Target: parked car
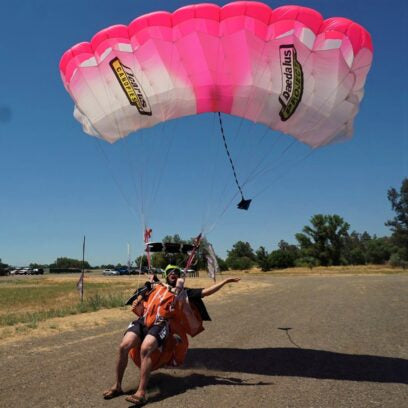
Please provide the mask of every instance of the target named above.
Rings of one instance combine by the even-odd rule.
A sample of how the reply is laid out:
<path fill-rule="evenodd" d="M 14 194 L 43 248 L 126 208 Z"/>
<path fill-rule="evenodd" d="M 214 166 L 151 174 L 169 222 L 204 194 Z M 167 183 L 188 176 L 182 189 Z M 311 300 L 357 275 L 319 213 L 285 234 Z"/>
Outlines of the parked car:
<path fill-rule="evenodd" d="M 119 275 L 119 272 L 115 270 L 111 269 L 105 269 L 102 273 L 103 275 L 112 276 Z"/>
<path fill-rule="evenodd" d="M 130 273 L 127 267 L 123 267 L 121 268 L 117 268 L 116 270 L 119 274 L 120 275 L 130 275 Z"/>
<path fill-rule="evenodd" d="M 22 275 L 27 275 L 32 274 L 32 268 L 26 267 L 19 269 L 17 273 L 17 274 Z"/>
<path fill-rule="evenodd" d="M 34 275 L 40 274 L 44 274 L 44 269 L 42 268 L 33 268 L 31 274 L 36 274 Z"/>

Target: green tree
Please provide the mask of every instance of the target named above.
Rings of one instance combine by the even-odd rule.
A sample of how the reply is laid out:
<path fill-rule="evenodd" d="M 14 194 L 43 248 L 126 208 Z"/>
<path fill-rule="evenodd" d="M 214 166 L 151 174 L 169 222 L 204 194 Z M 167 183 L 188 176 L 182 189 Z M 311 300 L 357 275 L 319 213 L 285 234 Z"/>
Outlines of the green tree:
<path fill-rule="evenodd" d="M 398 254 L 403 260 L 408 261 L 408 177 L 403 180 L 399 193 L 395 188 L 391 188 L 388 192 L 387 196 L 389 201 L 391 202 L 392 209 L 396 214 L 392 220 L 388 220 L 385 225 L 391 228 L 392 234 L 391 238 L 396 247 L 398 247 Z"/>
<path fill-rule="evenodd" d="M 267 271 L 271 269 L 269 257 L 269 254 L 263 246 L 261 246 L 256 252 L 256 261 L 257 265 L 261 268 L 262 271 Z"/>
<path fill-rule="evenodd" d="M 319 260 L 313 257 L 309 256 L 305 256 L 303 257 L 297 258 L 295 262 L 295 266 L 302 267 L 307 267 L 311 269 L 313 269 L 313 267 L 319 266 Z"/>
<path fill-rule="evenodd" d="M 36 268 L 40 268 L 44 269 L 49 267 L 48 266 L 47 264 L 31 263 L 30 262 L 29 267 L 34 269 Z"/>
<path fill-rule="evenodd" d="M 278 243 L 278 249 L 268 253 L 262 245 L 256 253 L 256 261 L 258 265 L 263 271 L 267 271 L 274 268 L 280 268 L 278 269 L 293 267 L 295 264 L 296 259 L 300 257 L 300 251 L 296 245 L 292 245 L 283 240 Z"/>
<path fill-rule="evenodd" d="M 255 262 L 248 257 L 244 256 L 243 257 L 239 257 L 230 259 L 227 264 L 228 265 L 230 269 L 236 270 L 240 270 L 251 269 Z"/>
<path fill-rule="evenodd" d="M 255 255 L 253 250 L 251 246 L 248 242 L 239 241 L 234 244 L 232 249 L 229 251 L 227 251 L 228 257 L 238 258 L 239 257 L 247 257 L 253 261 L 255 261 Z"/>
<path fill-rule="evenodd" d="M 148 266 L 147 265 L 147 257 L 146 255 L 142 255 L 138 257 L 134 261 L 137 268 Z"/>
<path fill-rule="evenodd" d="M 388 261 L 392 253 L 394 252 L 395 248 L 392 243 L 390 238 L 384 237 L 378 238 L 374 235 L 372 239 L 367 242 L 366 253 L 366 258 L 368 263 L 373 264 L 383 264 Z"/>
<path fill-rule="evenodd" d="M 152 265 L 153 267 L 158 268 L 165 269 L 166 266 L 170 263 L 163 252 L 157 252 L 152 254 L 152 260 L 151 258 Z"/>
<path fill-rule="evenodd" d="M 293 267 L 295 259 L 294 259 L 289 251 L 279 249 L 271 252 L 269 258 L 269 263 L 272 268 L 282 269 L 286 268 Z"/>
<path fill-rule="evenodd" d="M 303 233 L 299 233 L 295 235 L 301 249 L 303 257 L 311 257 L 317 259 L 321 265 L 325 266 L 332 265 L 338 265 L 345 262 L 343 257 L 346 243 L 347 233 L 349 226 L 339 215 L 327 215 L 317 214 L 312 217 L 310 221 L 312 225 L 303 227 Z"/>
<path fill-rule="evenodd" d="M 171 235 L 167 235 L 163 238 L 162 242 L 165 243 L 165 242 L 172 243 L 185 243 L 186 241 L 181 238 L 178 234 L 176 234 L 172 236 Z"/>
<path fill-rule="evenodd" d="M 346 237 L 344 253 L 348 264 L 355 265 L 363 265 L 367 263 L 366 255 L 368 242 L 371 241 L 371 237 L 366 231 L 362 234 L 354 231 Z"/>
<path fill-rule="evenodd" d="M 99 269 L 113 269 L 116 267 L 112 264 L 102 264 Z"/>
<path fill-rule="evenodd" d="M 230 269 L 239 269 L 239 270 L 251 268 L 254 264 L 256 260 L 256 256 L 251 246 L 248 242 L 239 241 L 234 244 L 232 249 L 229 251 L 227 251 L 227 256 L 226 263 Z"/>
<path fill-rule="evenodd" d="M 225 260 L 221 258 L 216 255 L 216 258 L 221 272 L 226 271 L 228 270 L 228 266 Z"/>
<path fill-rule="evenodd" d="M 278 244 L 278 248 L 284 253 L 287 260 L 287 266 L 285 267 L 289 267 L 294 266 L 296 259 L 297 259 L 301 256 L 301 252 L 297 245 L 290 244 L 283 240 L 280 240 Z"/>
<path fill-rule="evenodd" d="M 82 268 L 82 260 L 78 260 L 65 257 L 59 257 L 52 265 L 51 263 L 50 268 L 74 268 L 79 269 L 77 268 Z M 84 268 L 89 269 L 91 268 L 90 264 L 86 261 L 84 263 Z"/>
<path fill-rule="evenodd" d="M 0 275 L 6 275 L 8 273 L 8 269 L 9 265 L 2 262 L 2 260 L 0 257 Z"/>
<path fill-rule="evenodd" d="M 401 267 L 404 269 L 408 268 L 408 261 L 402 260 L 398 253 L 395 253 L 391 255 L 389 260 L 390 264 L 393 268 L 397 267 Z"/>

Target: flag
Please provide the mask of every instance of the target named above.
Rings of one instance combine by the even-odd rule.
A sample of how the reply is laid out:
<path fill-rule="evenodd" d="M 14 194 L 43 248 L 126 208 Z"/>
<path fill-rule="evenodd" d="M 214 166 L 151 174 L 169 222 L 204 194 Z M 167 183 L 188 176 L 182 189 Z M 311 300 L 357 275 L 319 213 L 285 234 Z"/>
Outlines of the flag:
<path fill-rule="evenodd" d="M 216 274 L 219 273 L 219 267 L 214 250 L 211 244 L 209 244 L 208 247 L 208 251 L 206 255 L 207 263 L 208 274 L 210 278 L 212 278 L 215 282 L 216 278 Z"/>
<path fill-rule="evenodd" d="M 84 284 L 83 286 L 84 276 L 84 271 L 82 270 L 80 277 L 77 283 L 77 289 L 79 290 L 80 294 L 81 302 L 83 299 L 83 292 Z"/>
<path fill-rule="evenodd" d="M 85 235 L 83 239 L 82 256 L 82 269 L 80 277 L 77 283 L 77 289 L 79 290 L 80 294 L 80 298 L 81 302 L 83 301 L 84 283 L 84 266 L 85 248 Z"/>

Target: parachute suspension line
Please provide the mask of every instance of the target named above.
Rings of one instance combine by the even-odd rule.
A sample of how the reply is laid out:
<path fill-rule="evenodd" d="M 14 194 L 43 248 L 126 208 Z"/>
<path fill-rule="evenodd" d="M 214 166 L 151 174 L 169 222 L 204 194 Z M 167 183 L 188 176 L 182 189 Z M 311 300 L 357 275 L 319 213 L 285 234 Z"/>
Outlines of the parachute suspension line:
<path fill-rule="evenodd" d="M 167 148 L 165 149 L 165 153 L 158 168 L 159 170 L 150 181 L 151 186 L 149 186 L 149 197 L 146 198 L 146 207 L 150 208 L 155 205 L 158 193 L 159 193 L 165 170 L 168 162 L 168 158 L 174 141 L 174 136 L 176 133 L 175 127 L 173 127 L 173 132 L 169 132 L 172 137 L 162 137 L 167 134 L 168 122 L 164 119 L 160 127 L 160 131 L 157 131 L 155 125 L 153 128 L 157 135 L 162 140 L 167 142 Z M 169 73 L 173 70 L 168 70 L 166 79 L 167 81 L 167 85 L 165 93 L 168 93 L 174 85 L 174 79 Z M 174 39 L 173 38 L 171 49 L 170 67 L 175 66 L 175 52 L 176 48 Z M 162 104 L 158 104 L 163 118 L 169 117 L 168 107 L 163 108 Z M 149 162 L 153 162 L 155 158 L 148 157 Z M 176 120 L 176 128 L 178 123 Z M 174 71 L 178 73 L 178 70 Z"/>
<path fill-rule="evenodd" d="M 125 202 L 128 206 L 131 211 L 134 215 L 137 215 L 130 201 L 128 196 L 125 193 L 121 185 L 118 180 L 115 176 L 113 171 L 113 167 L 109 159 L 109 158 L 101 145 L 101 142 L 99 138 L 97 140 L 97 145 L 104 158 L 106 162 L 108 167 L 111 171 L 109 172 L 112 179 L 116 185 Z"/>
<path fill-rule="evenodd" d="M 226 140 L 222 121 L 221 114 L 219 111 L 218 113 L 220 128 L 224 144 L 225 149 L 230 162 L 236 184 L 240 193 L 241 197 L 241 201 L 237 204 L 237 208 L 239 209 L 248 210 L 249 207 L 252 200 L 251 199 L 247 200 L 244 197 L 242 189 L 239 183 L 234 164 L 232 160 L 231 154 L 230 154 Z"/>
<path fill-rule="evenodd" d="M 149 228 L 149 230 L 145 225 L 144 229 L 143 238 L 145 244 L 145 248 L 143 249 L 141 254 L 139 258 L 139 264 L 138 266 L 136 261 L 136 266 L 138 269 L 136 286 L 139 288 L 140 280 L 141 276 L 143 272 L 142 270 L 143 266 L 143 260 L 144 252 L 148 253 L 147 254 L 147 261 L 149 270 L 150 270 L 151 264 L 151 260 L 149 247 L 148 243 L 151 237 L 152 231 L 153 230 Z"/>
<path fill-rule="evenodd" d="M 209 188 L 206 202 L 201 219 L 201 227 L 202 231 L 205 229 L 209 222 L 211 215 L 212 205 L 217 202 L 214 191 L 215 189 L 215 183 L 217 172 L 217 165 L 219 161 L 217 159 L 219 150 L 210 151 L 210 148 L 217 145 L 212 141 L 216 138 L 215 131 L 215 117 L 216 116 L 212 115 L 211 128 L 210 138 L 208 138 L 208 149 L 210 152 L 210 154 L 213 159 L 210 168 L 210 161 L 206 161 L 208 173 L 212 175 L 210 176 L 208 186 Z M 213 152 L 214 156 L 211 154 Z"/>
<path fill-rule="evenodd" d="M 213 143 L 209 146 L 213 146 L 216 148 L 212 157 L 211 164 L 212 169 L 211 172 L 212 176 L 210 182 L 210 186 L 207 204 L 207 215 L 202 224 L 202 233 L 204 235 L 213 230 L 221 218 L 220 214 L 224 214 L 226 210 L 224 207 L 225 205 L 225 200 L 220 200 L 220 197 L 226 197 L 231 195 L 227 192 L 231 186 L 230 179 L 228 176 L 228 172 L 220 171 L 225 164 L 224 160 L 222 160 L 223 153 L 224 148 L 226 145 L 225 136 L 223 137 L 224 141 L 224 147 L 218 143 L 219 134 L 217 130 L 217 122 L 220 121 L 222 132 L 223 132 L 222 120 L 218 106 L 214 113 L 218 113 L 219 117 L 217 121 L 216 115 L 213 115 L 212 129 Z M 217 62 L 215 72 L 220 72 L 220 65 L 223 63 L 224 59 L 223 55 L 224 53 L 221 41 L 219 41 L 217 46 L 216 57 Z M 227 203 L 227 208 L 229 208 L 238 195 L 238 192 L 234 193 L 232 199 Z M 241 147 L 241 143 L 237 146 Z M 234 168 L 235 176 L 236 178 L 236 173 Z M 240 189 L 239 184 L 237 189 Z M 243 120 L 242 118 L 241 123 L 242 125 Z"/>
<path fill-rule="evenodd" d="M 128 206 L 131 212 L 136 216 L 136 212 L 133 206 L 131 201 L 131 197 L 127 196 L 124 191 L 116 177 L 114 176 L 113 167 L 110 162 L 105 152 L 100 144 L 98 144 L 105 158 L 108 163 L 111 170 L 111 176 L 118 188 L 121 194 Z M 108 102 L 112 111 L 112 105 L 111 101 L 115 100 L 114 96 L 111 91 L 106 79 L 102 74 L 100 65 L 98 63 L 97 68 L 98 70 L 104 80 L 102 82 L 106 95 L 109 95 Z M 114 123 L 117 129 L 121 134 L 121 120 L 117 116 L 116 111 L 113 116 Z M 103 111 L 106 113 L 101 104 L 99 104 Z M 142 217 L 142 215 L 139 210 L 139 217 Z M 98 99 L 95 94 L 95 98 L 98 102 Z M 92 87 L 89 88 L 92 89 Z"/>
<path fill-rule="evenodd" d="M 277 167 L 270 166 L 252 173 L 243 184 L 244 186 L 257 177 L 261 174 L 265 174 Z M 318 109 L 319 111 L 325 105 L 336 91 L 340 85 L 342 85 L 346 80 L 351 71 L 349 70 L 344 76 L 341 80 L 337 87 L 331 92 L 326 97 L 322 102 Z M 294 165 L 296 167 L 304 161 L 314 153 L 315 149 L 313 149 L 303 157 L 298 160 Z M 280 155 L 278 160 L 282 158 L 285 153 L 296 143 L 296 139 L 288 145 Z M 256 198 L 258 196 L 267 190 L 268 190 L 270 186 L 268 186 L 255 195 Z M 323 120 L 323 118 L 314 124 L 314 128 L 317 129 L 320 124 Z M 273 181 L 274 183 L 283 177 L 283 174 L 275 178 Z M 308 57 L 305 59 L 304 64 L 308 61 L 312 53 L 310 53 Z M 311 109 L 308 106 L 306 112 Z"/>
<path fill-rule="evenodd" d="M 268 167 L 263 168 L 259 169 L 258 167 L 257 171 L 251 173 L 248 177 L 243 184 L 244 186 L 246 185 L 258 177 L 267 173 L 277 168 L 278 167 L 278 163 L 291 148 L 297 143 L 296 139 L 293 139 L 285 148 L 280 154 L 279 156 L 275 161 L 275 163 Z"/>
<path fill-rule="evenodd" d="M 219 221 L 228 209 L 232 204 L 232 203 L 236 198 L 239 193 L 237 191 L 231 198 L 227 204 L 225 205 L 224 209 L 220 212 L 218 216 L 211 226 L 205 231 L 204 230 L 206 236 L 207 235 L 215 228 Z"/>
<path fill-rule="evenodd" d="M 125 193 L 118 180 L 115 176 L 113 171 L 113 167 L 106 153 L 101 145 L 100 139 L 103 139 L 102 135 L 99 131 L 91 121 L 89 121 L 92 129 L 101 137 L 97 139 L 98 143 L 97 144 L 100 151 L 105 160 L 108 165 L 112 179 L 116 185 L 122 196 L 124 200 L 133 214 L 136 215 L 133 206 L 132 207 L 129 197 Z M 107 113 L 94 92 L 91 86 L 88 86 L 92 94 L 97 102 L 99 107 L 106 115 Z M 105 80 L 102 83 L 104 87 L 106 94 L 110 95 L 109 101 L 112 99 L 114 99 Z M 75 105 L 80 112 L 86 117 L 85 113 L 79 108 L 79 105 L 74 98 Z M 119 121 L 118 123 L 116 116 L 113 116 L 114 120 L 118 129 L 120 129 Z M 100 74 L 101 73 L 100 66 L 97 64 L 97 68 Z M 88 84 L 88 80 L 84 77 L 86 83 Z"/>
<path fill-rule="evenodd" d="M 274 147 L 279 143 L 279 139 L 275 138 L 273 143 L 260 160 L 257 160 L 256 166 L 252 169 L 250 173 L 242 184 L 243 187 L 248 184 L 252 181 L 260 176 L 260 175 L 268 173 L 277 167 L 272 164 L 268 164 L 267 159 L 271 150 Z M 264 140 L 270 129 L 269 125 L 265 125 L 266 129 L 262 136 L 257 143 L 252 145 L 254 147 L 257 145 L 261 145 Z M 260 114 L 265 105 L 268 100 L 269 93 L 265 93 L 265 97 L 263 99 L 260 104 L 259 113 Z M 257 80 L 262 78 L 266 72 L 267 64 L 265 64 L 263 69 L 257 73 Z M 294 143 L 292 143 L 288 146 L 287 146 L 277 159 L 273 161 L 280 160 L 286 151 L 290 149 Z M 266 54 L 267 46 L 266 47 L 267 42 L 265 40 L 261 54 L 261 57 L 264 58 Z M 249 162 L 252 163 L 256 161 L 253 159 L 254 153 L 254 149 L 249 154 Z M 245 110 L 247 109 L 251 100 L 253 93 L 253 89 L 247 99 L 247 104 Z M 312 53 L 310 53 L 303 62 L 304 65 L 308 63 L 310 56 L 311 58 Z M 255 126 L 255 122 L 251 122 L 251 129 Z M 241 118 L 240 129 L 242 124 L 243 118 Z"/>
<path fill-rule="evenodd" d="M 273 184 L 281 179 L 286 176 L 291 171 L 302 163 L 312 155 L 316 150 L 317 149 L 313 149 L 307 153 L 304 157 L 302 157 L 289 168 L 286 172 L 279 175 L 270 182 L 272 183 L 265 187 L 257 193 L 256 193 L 254 197 L 257 197 L 265 192 L 270 188 L 271 188 Z"/>
<path fill-rule="evenodd" d="M 165 121 L 163 124 L 160 134 L 160 138 L 165 146 L 163 149 L 164 154 L 160 162 L 161 163 L 157 165 L 158 169 L 156 180 L 152 180 L 151 201 L 152 206 L 156 203 L 158 194 L 160 190 L 163 180 L 163 174 L 164 174 L 169 161 L 170 152 L 171 152 L 179 124 L 179 121 L 176 121 L 171 130 Z M 154 158 L 150 158 L 151 162 L 154 162 Z"/>
<path fill-rule="evenodd" d="M 131 156 L 131 148 L 129 140 L 127 137 L 125 137 L 121 146 L 123 154 L 126 158 L 125 161 L 129 169 L 129 173 L 136 200 L 134 201 L 139 202 L 138 197 L 140 197 L 141 193 L 138 194 L 138 187 L 137 183 L 135 179 L 136 178 L 135 174 L 137 174 L 137 170 L 135 169 L 134 162 Z M 143 220 L 144 214 L 143 201 L 142 205 L 139 209 L 140 216 L 142 222 Z M 141 188 L 139 183 L 139 189 L 144 187 L 142 186 Z"/>
<path fill-rule="evenodd" d="M 266 166 L 267 161 L 270 155 L 271 151 L 275 151 L 275 147 L 278 142 L 278 137 L 275 137 L 272 143 L 268 149 L 264 149 L 264 153 L 262 157 L 258 160 L 255 166 L 248 175 L 244 182 L 242 184 L 244 187 L 248 182 L 249 180 L 255 178 L 259 171 Z M 257 142 L 256 145 L 262 146 L 262 144 L 266 138 L 266 134 L 267 135 L 271 129 L 269 127 L 265 127 L 265 129 L 261 137 Z M 255 162 L 254 155 L 253 150 L 250 156 L 249 162 Z"/>
<path fill-rule="evenodd" d="M 222 211 L 225 204 L 225 200 L 221 200 L 220 197 L 227 197 L 231 194 L 227 194 L 228 187 L 231 186 L 229 173 L 221 170 L 225 166 L 224 147 L 219 141 L 218 119 L 215 114 L 212 116 L 211 141 L 208 137 L 208 144 L 209 148 L 212 148 L 211 155 L 212 160 L 206 162 L 210 166 L 207 170 L 211 176 L 209 180 L 209 188 L 206 201 L 207 202 L 205 215 L 202 220 L 201 231 L 205 236 L 208 231 L 213 229 L 214 220 L 218 219 L 218 216 Z M 234 189 L 233 200 L 238 196 Z"/>

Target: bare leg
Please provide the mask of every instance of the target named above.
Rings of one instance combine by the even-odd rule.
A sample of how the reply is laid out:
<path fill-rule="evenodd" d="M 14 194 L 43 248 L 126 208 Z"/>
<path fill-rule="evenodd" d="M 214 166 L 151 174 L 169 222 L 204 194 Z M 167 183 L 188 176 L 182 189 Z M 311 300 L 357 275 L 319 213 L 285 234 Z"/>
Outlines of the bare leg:
<path fill-rule="evenodd" d="M 122 393 L 122 389 L 121 386 L 125 370 L 127 366 L 128 360 L 128 353 L 131 348 L 140 346 L 140 338 L 135 333 L 131 332 L 127 332 L 123 338 L 119 346 L 118 355 L 116 365 L 116 381 L 114 385 L 108 390 L 103 393 L 104 398 L 111 398 Z"/>
<path fill-rule="evenodd" d="M 152 363 L 151 354 L 158 348 L 158 344 L 156 338 L 151 335 L 147 335 L 144 340 L 141 346 L 140 354 L 141 358 L 140 377 L 139 387 L 135 395 L 137 397 L 141 397 L 145 398 L 146 394 L 147 387 L 150 375 L 152 368 Z"/>

